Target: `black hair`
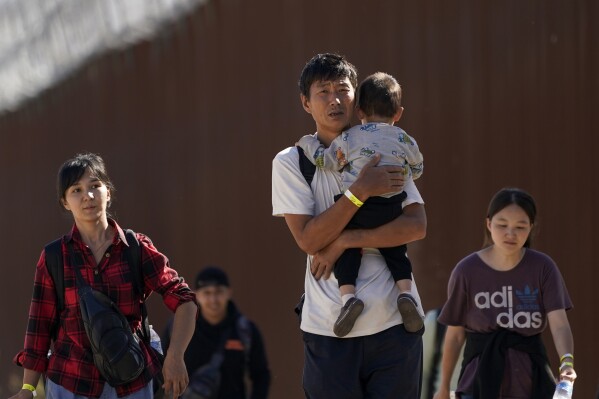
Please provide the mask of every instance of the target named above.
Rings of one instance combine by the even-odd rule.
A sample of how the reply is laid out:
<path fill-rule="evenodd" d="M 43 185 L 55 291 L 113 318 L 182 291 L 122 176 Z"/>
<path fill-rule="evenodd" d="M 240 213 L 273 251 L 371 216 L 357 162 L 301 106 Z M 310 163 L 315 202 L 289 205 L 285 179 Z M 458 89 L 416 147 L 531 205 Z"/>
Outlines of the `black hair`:
<path fill-rule="evenodd" d="M 537 212 L 535 201 L 533 197 L 525 191 L 518 188 L 503 188 L 493 196 L 489 204 L 487 212 L 487 219 L 490 220 L 499 212 L 510 205 L 514 204 L 521 208 L 528 216 L 530 224 L 534 226 Z M 485 227 L 485 237 L 483 247 L 491 246 L 493 243 L 489 230 Z M 523 246 L 528 249 L 531 245 L 532 237 L 532 230 Z"/>
<path fill-rule="evenodd" d="M 365 79 L 361 82 L 356 92 L 356 108 L 360 109 L 366 116 L 370 117 L 374 115 L 387 118 L 393 117 L 401 108 L 401 102 L 402 92 L 401 87 L 394 77 L 388 74 L 381 72 L 376 72 Z"/>
<path fill-rule="evenodd" d="M 332 53 L 324 53 L 316 55 L 307 62 L 302 71 L 298 82 L 300 93 L 309 98 L 311 85 L 315 82 L 320 81 L 329 81 L 334 79 L 347 77 L 355 90 L 357 83 L 357 71 L 356 67 L 346 60 L 344 56 Z"/>
<path fill-rule="evenodd" d="M 207 266 L 198 273 L 196 277 L 196 290 L 209 286 L 224 286 L 229 287 L 230 285 L 228 276 L 224 270 L 219 267 L 215 266 Z"/>
<path fill-rule="evenodd" d="M 67 189 L 79 181 L 88 169 L 90 174 L 102 182 L 110 191 L 112 199 L 116 190 L 114 185 L 108 175 L 104 161 L 99 155 L 91 153 L 82 153 L 75 156 L 75 157 L 64 162 L 58 171 L 56 184 L 58 200 L 61 209 L 64 209 L 63 203 Z M 110 200 L 106 207 L 110 207 Z"/>

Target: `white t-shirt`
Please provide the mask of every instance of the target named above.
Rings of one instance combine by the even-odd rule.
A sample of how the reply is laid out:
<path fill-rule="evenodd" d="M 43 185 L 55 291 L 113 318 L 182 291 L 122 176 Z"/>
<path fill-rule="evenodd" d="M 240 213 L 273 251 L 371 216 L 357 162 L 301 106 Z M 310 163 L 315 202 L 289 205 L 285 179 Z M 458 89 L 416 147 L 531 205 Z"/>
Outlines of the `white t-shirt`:
<path fill-rule="evenodd" d="M 340 172 L 317 169 L 310 188 L 300 170 L 299 163 L 299 155 L 296 147 L 290 147 L 277 154 L 273 161 L 272 178 L 272 199 L 274 216 L 282 216 L 292 214 L 317 216 L 334 204 L 334 196 L 342 192 L 341 176 Z M 374 334 L 403 322 L 395 304 L 399 292 L 382 256 L 377 249 L 364 249 L 361 265 L 356 285 L 356 294 L 365 304 L 364 311 L 357 320 L 352 330 L 346 337 L 356 337 Z M 321 279 L 317 281 L 310 272 L 311 256 L 307 256 L 305 283 L 306 298 L 303 309 L 301 327 L 303 331 L 325 336 L 334 336 L 333 327 L 341 309 L 342 303 L 337 280 L 333 273 L 328 280 Z M 407 197 L 403 204 L 404 207 L 413 203 L 424 203 L 413 181 L 409 178 L 404 187 Z M 418 302 L 419 313 L 424 314 L 415 281 L 412 281 L 412 294 Z"/>

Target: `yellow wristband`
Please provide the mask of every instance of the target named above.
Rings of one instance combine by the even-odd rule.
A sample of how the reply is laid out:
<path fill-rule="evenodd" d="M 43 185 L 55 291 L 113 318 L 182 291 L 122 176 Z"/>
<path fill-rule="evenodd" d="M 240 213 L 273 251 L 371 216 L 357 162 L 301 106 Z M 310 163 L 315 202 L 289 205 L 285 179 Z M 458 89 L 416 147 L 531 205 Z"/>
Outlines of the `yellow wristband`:
<path fill-rule="evenodd" d="M 355 205 L 359 208 L 363 205 L 363 202 L 359 200 L 356 196 L 352 194 L 350 190 L 349 189 L 345 191 L 344 195 Z"/>
<path fill-rule="evenodd" d="M 36 387 L 30 384 L 23 384 L 22 389 L 28 390 L 32 392 L 34 398 L 35 397 L 37 396 Z"/>
<path fill-rule="evenodd" d="M 573 360 L 574 360 L 574 356 L 570 353 L 567 353 L 565 354 L 560 357 L 560 362 L 564 362 L 564 359 L 569 358 Z"/>

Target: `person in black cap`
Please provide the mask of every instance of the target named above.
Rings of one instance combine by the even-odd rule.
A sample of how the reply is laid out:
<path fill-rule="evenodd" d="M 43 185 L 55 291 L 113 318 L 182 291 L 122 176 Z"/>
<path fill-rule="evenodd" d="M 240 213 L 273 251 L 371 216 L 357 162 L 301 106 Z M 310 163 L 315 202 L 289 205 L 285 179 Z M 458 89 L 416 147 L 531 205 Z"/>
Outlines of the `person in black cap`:
<path fill-rule="evenodd" d="M 270 373 L 263 340 L 257 326 L 241 314 L 231 299 L 232 291 L 227 274 L 220 267 L 208 266 L 200 271 L 195 280 L 195 294 L 200 307 L 194 334 L 184 356 L 185 362 L 191 383 L 182 398 L 246 399 L 244 398 L 261 399 L 267 398 L 270 385 Z M 162 341 L 165 352 L 167 354 L 170 339 L 171 321 Z M 251 383 L 251 388 L 246 390 L 245 381 L 246 373 Z"/>

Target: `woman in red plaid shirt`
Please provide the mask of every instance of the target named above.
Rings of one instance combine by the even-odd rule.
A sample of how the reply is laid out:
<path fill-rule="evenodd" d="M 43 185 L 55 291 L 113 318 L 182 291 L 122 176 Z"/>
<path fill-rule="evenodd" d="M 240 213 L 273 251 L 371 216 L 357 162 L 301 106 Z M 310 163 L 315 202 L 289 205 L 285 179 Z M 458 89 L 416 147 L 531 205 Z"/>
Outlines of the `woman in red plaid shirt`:
<path fill-rule="evenodd" d="M 73 243 L 73 250 L 84 260 L 81 269 L 84 278 L 91 287 L 108 295 L 129 321 L 133 331 L 141 327 L 141 299 L 133 287 L 126 256 L 122 252 L 128 244 L 123 229 L 106 213 L 115 189 L 108 175 L 101 156 L 87 153 L 79 155 L 63 164 L 58 173 L 57 188 L 60 205 L 73 215 L 74 223 L 71 232 L 62 238 L 62 250 L 64 262 L 64 309 L 58 314 L 55 286 L 48 272 L 43 250 L 36 268 L 34 286 L 23 350 L 15 356 L 14 362 L 24 368 L 23 388 L 10 399 L 29 399 L 35 396 L 35 388 L 42 373 L 46 376 L 46 399 L 121 398 L 153 398 L 152 380 L 160 371 L 160 365 L 154 354 L 144 342 L 140 342 L 146 358 L 146 368 L 138 378 L 130 383 L 113 387 L 106 383 L 93 363 L 91 347 L 82 322 L 76 290 L 75 275 L 68 254 L 67 243 Z M 163 365 L 164 387 L 167 393 L 172 392 L 175 398 L 182 394 L 189 382 L 183 355 L 193 334 L 197 309 L 194 293 L 170 266 L 167 258 L 155 248 L 149 238 L 141 234 L 136 234 L 141 247 L 141 261 L 144 277 L 144 297 L 155 291 L 161 295 L 166 306 L 175 313 L 173 333 L 169 350 Z M 54 326 L 58 326 L 54 339 L 51 333 Z M 52 341 L 53 349 L 51 356 L 47 356 Z"/>

